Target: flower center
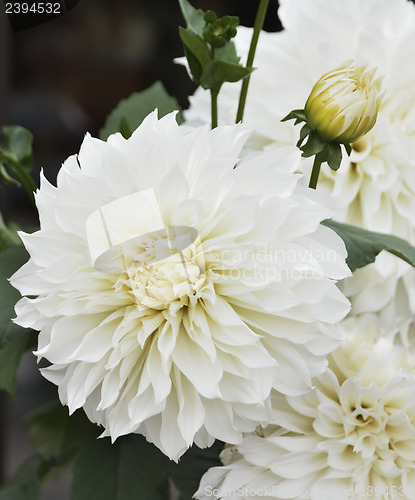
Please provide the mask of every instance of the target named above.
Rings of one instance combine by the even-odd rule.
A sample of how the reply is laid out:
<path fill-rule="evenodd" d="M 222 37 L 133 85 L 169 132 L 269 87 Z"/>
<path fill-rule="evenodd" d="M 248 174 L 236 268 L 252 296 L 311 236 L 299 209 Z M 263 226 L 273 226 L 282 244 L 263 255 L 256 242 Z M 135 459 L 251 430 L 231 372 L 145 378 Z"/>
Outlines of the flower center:
<path fill-rule="evenodd" d="M 179 251 L 172 241 L 166 238 L 159 238 L 151 242 L 129 262 L 126 272 L 128 276 L 126 283 L 139 308 L 151 308 L 160 310 L 168 308 L 175 302 L 175 310 L 195 303 L 199 297 L 199 293 L 205 281 L 204 264 L 203 256 L 200 245 L 193 243 Z"/>

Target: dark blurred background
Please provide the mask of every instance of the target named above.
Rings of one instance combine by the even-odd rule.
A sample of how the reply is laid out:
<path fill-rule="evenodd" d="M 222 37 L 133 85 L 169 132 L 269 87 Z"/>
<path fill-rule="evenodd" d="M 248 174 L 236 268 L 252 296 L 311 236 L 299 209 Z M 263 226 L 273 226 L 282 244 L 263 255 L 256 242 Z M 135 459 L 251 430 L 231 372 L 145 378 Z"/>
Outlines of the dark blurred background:
<path fill-rule="evenodd" d="M 136 91 L 143 90 L 157 80 L 161 80 L 169 93 L 177 97 L 181 106 L 187 108 L 187 97 L 195 88 L 183 67 L 174 64 L 172 59 L 184 54 L 178 34 L 178 25 L 184 25 L 177 0 L 81 0 L 68 12 L 53 20 L 28 29 L 17 31 L 22 25 L 21 20 L 12 19 L 14 31 L 1 0 L 0 1 L 0 125 L 22 125 L 33 132 L 35 164 L 33 176 L 37 183 L 41 167 L 51 182 L 55 182 L 56 174 L 62 163 L 70 155 L 77 152 L 86 131 L 96 136 L 103 125 L 106 117 L 119 101 Z M 16 470 L 31 452 L 23 417 L 28 411 L 56 394 L 56 389 L 40 377 L 33 354 L 27 352 L 19 372 L 17 396 L 14 401 L 4 393 L 0 394 L 0 484 Z M 0 191 L 0 210 L 6 220 L 15 220 L 24 225 L 35 227 L 38 223 L 36 212 L 23 191 L 15 188 Z M 259 0 L 191 0 L 193 7 L 214 10 L 220 16 L 228 14 L 240 16 L 241 24 L 252 26 Z M 61 480 L 48 483 L 44 490 L 44 500 L 64 500 L 68 498 L 68 473 Z M 276 14 L 277 1 L 271 0 L 265 26 L 269 32 L 281 29 Z"/>
<path fill-rule="evenodd" d="M 177 0 L 80 0 L 73 8 L 61 17 L 35 27 L 13 33 L 3 10 L 0 16 L 0 124 L 17 124 L 27 127 L 35 136 L 34 148 L 37 173 L 42 168 L 53 183 L 57 170 L 64 159 L 78 150 L 85 130 L 96 136 L 108 114 L 122 98 L 147 87 L 157 80 L 161 80 L 170 94 L 177 97 L 182 107 L 187 107 L 187 97 L 195 89 L 183 68 L 173 63 L 173 58 L 183 54 L 177 26 L 184 25 Z M 239 16 L 242 24 L 252 26 L 259 0 L 246 1 L 236 0 L 193 0 L 193 5 L 204 10 L 213 9 L 220 15 L 230 14 Z M 22 209 L 25 213 L 30 208 L 14 189 L 0 203 L 0 207 L 5 215 L 20 218 Z M 265 28 L 273 31 L 278 28 L 276 0 L 271 0 Z"/>

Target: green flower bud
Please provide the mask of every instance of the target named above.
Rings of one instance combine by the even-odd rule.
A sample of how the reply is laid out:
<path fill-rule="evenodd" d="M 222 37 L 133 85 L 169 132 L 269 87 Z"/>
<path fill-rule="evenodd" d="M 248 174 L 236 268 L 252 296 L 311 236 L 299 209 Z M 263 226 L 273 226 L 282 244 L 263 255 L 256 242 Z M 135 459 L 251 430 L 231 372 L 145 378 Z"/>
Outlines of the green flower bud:
<path fill-rule="evenodd" d="M 207 10 L 204 15 L 204 19 L 205 23 L 210 24 L 214 23 L 217 19 L 217 16 L 215 12 L 211 10 Z"/>
<path fill-rule="evenodd" d="M 380 91 L 381 87 L 381 78 L 375 79 L 376 69 L 367 70 L 367 66 L 356 67 L 354 61 L 349 60 L 337 68 L 323 75 L 314 86 L 305 105 L 306 124 L 323 139 L 328 142 L 345 143 L 349 144 L 355 141 L 372 129 L 376 122 L 378 112 L 383 95 Z"/>
<path fill-rule="evenodd" d="M 218 48 L 225 46 L 231 39 L 235 37 L 237 32 L 236 28 L 239 23 L 239 18 L 234 16 L 224 16 L 218 19 L 216 15 L 213 11 L 206 11 L 204 18 L 206 24 L 203 30 L 203 39 L 213 47 Z"/>

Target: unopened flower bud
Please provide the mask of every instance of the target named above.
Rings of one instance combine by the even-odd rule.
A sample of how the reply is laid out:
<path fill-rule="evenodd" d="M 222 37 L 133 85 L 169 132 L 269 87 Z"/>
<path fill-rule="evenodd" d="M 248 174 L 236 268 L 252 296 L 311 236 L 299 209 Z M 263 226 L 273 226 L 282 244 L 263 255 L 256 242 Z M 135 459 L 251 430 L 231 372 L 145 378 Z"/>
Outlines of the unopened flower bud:
<path fill-rule="evenodd" d="M 236 29 L 239 23 L 239 18 L 235 16 L 224 16 L 218 19 L 216 15 L 213 11 L 207 11 L 204 16 L 205 24 L 203 31 L 203 39 L 213 47 L 217 48 L 224 47 L 230 40 L 236 36 L 237 31 Z"/>
<path fill-rule="evenodd" d="M 354 61 L 349 60 L 337 68 L 323 75 L 314 86 L 305 105 L 305 112 L 307 125 L 326 141 L 340 143 L 352 143 L 371 130 L 375 124 L 383 95 L 381 91 L 381 78 L 375 78 L 376 69 L 367 70 L 367 66 L 356 67 Z"/>

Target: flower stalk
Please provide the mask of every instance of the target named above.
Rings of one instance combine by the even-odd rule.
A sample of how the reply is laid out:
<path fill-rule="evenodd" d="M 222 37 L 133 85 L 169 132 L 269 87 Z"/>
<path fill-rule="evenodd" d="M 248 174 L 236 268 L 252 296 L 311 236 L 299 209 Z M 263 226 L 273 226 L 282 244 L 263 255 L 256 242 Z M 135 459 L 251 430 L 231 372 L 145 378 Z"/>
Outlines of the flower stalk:
<path fill-rule="evenodd" d="M 218 125 L 218 92 L 214 90 L 211 90 L 211 128 L 213 129 L 217 127 Z"/>
<path fill-rule="evenodd" d="M 259 37 L 261 31 L 264 23 L 266 13 L 268 8 L 269 0 L 260 0 L 260 2 L 254 24 L 253 34 L 248 54 L 246 66 L 252 68 L 254 60 Z M 245 108 L 248 89 L 250 81 L 250 74 L 243 79 L 241 89 L 236 119 L 236 123 L 242 122 Z"/>

